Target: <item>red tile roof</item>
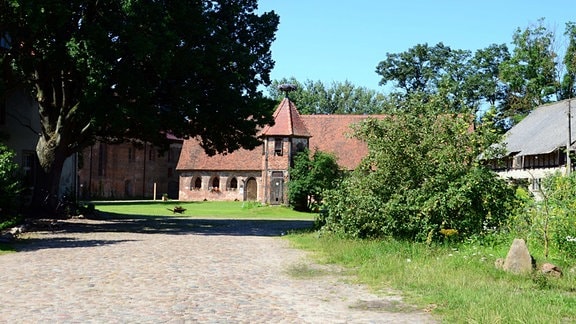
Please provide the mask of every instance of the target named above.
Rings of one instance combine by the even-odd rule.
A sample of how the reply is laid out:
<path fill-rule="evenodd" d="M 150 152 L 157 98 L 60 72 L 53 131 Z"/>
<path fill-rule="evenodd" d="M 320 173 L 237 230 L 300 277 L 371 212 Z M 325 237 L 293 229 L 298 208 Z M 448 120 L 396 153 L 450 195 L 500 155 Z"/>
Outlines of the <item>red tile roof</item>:
<path fill-rule="evenodd" d="M 382 118 L 381 115 L 374 116 L 358 115 L 303 115 L 302 118 L 312 136 L 309 140 L 309 147 L 311 152 L 318 148 L 320 151 L 333 153 L 337 157 L 337 161 L 342 169 L 351 170 L 355 169 L 368 152 L 367 144 L 357 139 L 351 137 L 353 124 L 357 124 L 369 117 L 378 118 Z"/>
<path fill-rule="evenodd" d="M 301 119 L 306 128 L 310 131 L 309 147 L 312 152 L 316 149 L 334 154 L 341 169 L 354 170 L 368 151 L 365 143 L 350 136 L 352 132 L 351 126 L 360 122 L 368 117 L 380 118 L 383 116 L 343 115 L 301 115 Z M 177 169 L 182 171 L 187 170 L 239 170 L 243 171 L 262 170 L 262 147 L 258 147 L 253 150 L 240 150 L 224 155 L 207 156 L 195 138 L 184 141 Z"/>
<path fill-rule="evenodd" d="M 178 163 L 176 169 L 181 171 L 188 170 L 204 170 L 217 171 L 230 170 L 253 171 L 261 170 L 262 166 L 262 147 L 260 146 L 252 150 L 241 149 L 225 155 L 219 154 L 212 156 L 207 155 L 204 150 L 200 145 L 199 140 L 192 138 L 184 141 Z"/>
<path fill-rule="evenodd" d="M 341 169 L 354 170 L 368 151 L 366 144 L 350 136 L 352 132 L 351 126 L 369 117 L 382 118 L 382 115 L 373 116 L 359 115 L 300 115 L 292 101 L 285 97 L 279 105 L 274 114 L 275 126 L 266 126 L 260 134 L 267 136 L 302 137 L 309 137 L 309 147 L 312 152 L 316 149 L 334 154 Z M 208 170 L 217 171 L 231 170 L 252 171 L 262 169 L 262 147 L 258 147 L 253 150 L 240 150 L 224 155 L 207 156 L 196 139 L 189 139 L 184 141 L 177 169 L 181 171 L 190 170 Z"/>
<path fill-rule="evenodd" d="M 262 135 L 269 136 L 283 136 L 308 137 L 311 135 L 302 120 L 293 102 L 286 98 L 284 98 L 273 115 L 275 123 L 273 126 L 266 126 L 262 131 Z"/>

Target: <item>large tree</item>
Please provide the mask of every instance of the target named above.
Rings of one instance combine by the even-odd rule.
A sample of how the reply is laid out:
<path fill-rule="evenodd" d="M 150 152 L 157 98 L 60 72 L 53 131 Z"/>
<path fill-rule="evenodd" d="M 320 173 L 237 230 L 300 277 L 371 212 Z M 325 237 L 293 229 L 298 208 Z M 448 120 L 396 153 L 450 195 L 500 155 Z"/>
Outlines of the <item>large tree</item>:
<path fill-rule="evenodd" d="M 395 88 L 395 96 L 409 96 L 419 93 L 428 96 L 441 95 L 450 110 L 458 112 L 474 112 L 486 104 L 494 105 L 498 100 L 503 100 L 502 85 L 498 82 L 499 64 L 508 58 L 507 46 L 494 44 L 485 49 L 478 50 L 473 56 L 472 51 L 452 49 L 441 42 L 432 47 L 427 44 L 419 44 L 401 53 L 386 53 L 386 59 L 380 62 L 375 71 L 382 76 L 381 85 L 393 84 Z"/>
<path fill-rule="evenodd" d="M 559 83 L 557 69 L 557 54 L 554 47 L 555 34 L 544 26 L 543 20 L 539 20 L 538 24 L 527 28 L 523 30 L 518 28 L 513 36 L 514 49 L 510 59 L 503 62 L 500 66 L 500 78 L 507 84 L 509 91 L 508 104 L 503 107 L 504 115 L 517 121 L 524 117 L 533 109 L 538 106 L 556 100 L 559 88 Z"/>
<path fill-rule="evenodd" d="M 179 137 L 198 136 L 207 153 L 229 152 L 241 147 L 252 148 L 258 144 L 256 129 L 272 121 L 273 104 L 263 96 L 257 87 L 269 84 L 269 73 L 273 65 L 270 49 L 279 21 L 275 12 L 256 14 L 257 0 L 169 0 L 165 1 L 123 0 L 84 1 L 80 0 L 51 1 L 1 0 L 0 5 L 0 34 L 3 40 L 0 55 L 3 70 L 2 81 L 24 87 L 37 101 L 41 124 L 37 151 L 42 171 L 39 187 L 56 193 L 64 160 L 96 140 L 117 141 L 140 139 L 159 145 L 165 144 L 167 131 Z"/>
<path fill-rule="evenodd" d="M 568 22 L 566 25 L 566 29 L 564 34 L 568 40 L 568 44 L 565 55 L 563 61 L 566 71 L 562 78 L 561 83 L 561 98 L 564 99 L 573 98 L 576 94 L 576 23 L 572 22 Z"/>
<path fill-rule="evenodd" d="M 300 113 L 305 114 L 370 114 L 381 113 L 385 106 L 386 98 L 383 94 L 379 93 L 374 90 L 354 85 L 350 81 L 338 82 L 334 82 L 330 85 L 326 85 L 320 81 L 315 81 L 307 80 L 302 83 L 292 77 L 289 79 L 274 80 L 268 90 L 271 97 L 279 101 L 284 97 L 284 94 L 278 90 L 278 86 L 282 84 L 291 84 L 296 86 L 296 90 L 289 94 L 290 99 L 297 105 Z"/>

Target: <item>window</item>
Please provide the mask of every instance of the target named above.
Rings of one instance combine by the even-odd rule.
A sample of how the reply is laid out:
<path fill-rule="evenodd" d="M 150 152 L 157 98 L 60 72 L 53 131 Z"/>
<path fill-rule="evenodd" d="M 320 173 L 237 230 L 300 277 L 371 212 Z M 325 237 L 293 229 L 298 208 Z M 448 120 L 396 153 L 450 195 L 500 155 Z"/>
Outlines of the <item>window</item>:
<path fill-rule="evenodd" d="M 99 146 L 98 159 L 98 176 L 105 176 L 106 172 L 106 166 L 107 156 L 106 158 L 107 153 L 106 149 L 106 145 L 102 143 L 101 142 Z"/>
<path fill-rule="evenodd" d="M 130 147 L 128 150 L 128 160 L 129 162 L 133 162 L 135 159 L 134 153 L 135 154 L 133 147 Z"/>
<path fill-rule="evenodd" d="M 282 156 L 283 152 L 282 138 L 275 138 L 275 155 L 280 156 Z"/>
<path fill-rule="evenodd" d="M 232 178 L 230 181 L 230 190 L 236 190 L 238 187 L 238 182 L 236 178 Z"/>
<path fill-rule="evenodd" d="M 156 152 L 154 149 L 150 148 L 149 153 L 149 161 L 153 161 L 155 160 Z"/>
<path fill-rule="evenodd" d="M 199 189 L 197 190 L 201 189 L 202 185 L 202 182 L 200 177 L 197 177 L 194 182 L 194 186 L 192 187 L 195 189 Z"/>
<path fill-rule="evenodd" d="M 220 178 L 217 177 L 213 178 L 212 183 L 212 187 L 215 188 L 219 188 L 219 179 Z"/>
<path fill-rule="evenodd" d="M 22 159 L 23 158 L 22 164 L 23 174 L 23 185 L 26 187 L 33 187 L 35 184 L 36 166 L 38 165 L 36 153 L 33 151 L 23 151 Z"/>

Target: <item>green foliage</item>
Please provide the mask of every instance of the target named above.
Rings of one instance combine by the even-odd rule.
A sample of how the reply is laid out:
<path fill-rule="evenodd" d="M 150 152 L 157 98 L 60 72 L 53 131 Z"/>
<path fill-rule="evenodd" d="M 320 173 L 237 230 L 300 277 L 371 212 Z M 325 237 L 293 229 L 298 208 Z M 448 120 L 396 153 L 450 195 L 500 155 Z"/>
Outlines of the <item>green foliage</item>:
<path fill-rule="evenodd" d="M 540 19 L 537 25 L 529 27 L 524 30 L 518 28 L 513 36 L 514 50 L 509 60 L 504 61 L 500 66 L 500 78 L 508 84 L 510 95 L 508 102 L 508 117 L 514 117 L 517 121 L 536 107 L 553 99 L 552 95 L 556 95 L 559 88 L 557 77 L 557 64 L 555 60 L 557 56 L 554 50 L 554 33 L 544 26 L 544 20 Z"/>
<path fill-rule="evenodd" d="M 324 196 L 328 212 L 321 217 L 325 229 L 344 233 L 354 237 L 380 237 L 391 236 L 404 239 L 429 242 L 441 240 L 447 237 L 439 233 L 443 229 L 455 229 L 458 234 L 450 239 L 462 239 L 475 235 L 480 235 L 503 225 L 512 209 L 515 201 L 514 190 L 493 173 L 480 165 L 477 159 L 497 137 L 495 133 L 482 127 L 471 131 L 471 116 L 455 114 L 438 114 L 434 108 L 436 103 L 433 101 L 413 106 L 414 112 L 399 113 L 383 120 L 369 119 L 356 128 L 356 136 L 368 144 L 369 153 L 358 168 L 337 188 Z"/>
<path fill-rule="evenodd" d="M 298 154 L 294 158 L 294 164 L 290 171 L 290 180 L 288 184 L 288 190 L 289 202 L 296 210 L 309 211 L 313 208 L 313 205 L 318 205 L 324 200 L 324 191 L 336 188 L 341 175 L 336 159 L 334 155 L 316 150 L 310 158 L 310 152 L 307 150 Z"/>
<path fill-rule="evenodd" d="M 240 148 L 253 148 L 261 143 L 256 130 L 272 121 L 274 101 L 264 98 L 259 86 L 270 84 L 269 73 L 273 66 L 270 48 L 280 19 L 274 12 L 257 13 L 257 0 L 233 1 L 124 1 L 108 0 L 88 2 L 80 0 L 63 1 L 41 0 L 35 1 L 1 0 L 0 5 L 1 36 L 9 35 L 9 42 L 0 53 L 2 60 L 1 80 L 14 82 L 9 86 L 21 86 L 28 90 L 31 98 L 38 98 L 38 111 L 42 125 L 37 150 L 41 168 L 39 182 L 52 193 L 57 189 L 63 162 L 69 156 L 98 140 L 117 142 L 127 140 L 143 140 L 161 147 L 167 147 L 166 132 L 178 137 L 199 137 L 204 149 L 210 154 L 233 151 Z"/>
<path fill-rule="evenodd" d="M 563 62 L 566 69 L 566 73 L 562 79 L 561 86 L 561 94 L 560 99 L 566 99 L 573 98 L 576 94 L 576 23 L 572 22 L 568 22 L 566 25 L 566 29 L 564 34 L 568 39 L 569 44 L 566 50 Z"/>
<path fill-rule="evenodd" d="M 505 99 L 505 88 L 498 78 L 500 63 L 508 58 L 508 48 L 504 45 L 492 45 L 485 49 L 478 50 L 473 56 L 471 51 L 453 49 L 439 42 L 434 47 L 427 44 L 419 44 L 401 53 L 388 53 L 386 59 L 378 64 L 376 71 L 382 78 L 380 84 L 394 83 L 400 93 L 409 95 L 417 93 L 423 93 L 427 95 L 439 95 L 443 97 L 445 102 L 451 111 L 460 112 L 476 112 L 480 105 L 486 103 L 493 105 Z"/>
<path fill-rule="evenodd" d="M 21 186 L 18 174 L 18 166 L 14 161 L 15 153 L 8 148 L 4 144 L 0 143 L 0 225 L 4 222 L 11 222 L 16 215 L 16 211 L 19 206 L 18 202 L 19 194 L 21 190 Z"/>
<path fill-rule="evenodd" d="M 329 87 L 320 81 L 314 81 L 308 80 L 303 83 L 299 82 L 294 78 L 289 79 L 274 80 L 268 88 L 271 97 L 279 102 L 285 95 L 278 90 L 278 86 L 282 84 L 292 84 L 296 86 L 296 90 L 289 94 L 290 99 L 295 103 L 301 114 L 374 114 L 381 113 L 385 106 L 386 98 L 384 95 L 373 90 L 361 87 L 357 87 L 348 82 L 333 82 Z"/>
<path fill-rule="evenodd" d="M 576 321 L 576 313 L 574 293 L 576 286 L 576 274 L 564 270 L 564 277 L 559 279 L 535 273 L 531 276 L 519 276 L 496 269 L 494 263 L 496 259 L 505 257 L 514 236 L 506 237 L 496 246 L 464 243 L 452 245 L 429 245 L 390 239 L 368 240 L 344 239 L 338 236 L 324 233 L 308 233 L 287 236 L 298 247 L 311 251 L 318 262 L 344 266 L 346 276 L 353 276 L 361 283 L 369 286 L 372 291 L 388 292 L 392 289 L 401 292 L 404 301 L 421 309 L 427 309 L 437 322 L 450 323 L 560 323 Z M 568 261 L 553 262 L 563 269 L 572 268 L 576 260 L 573 255 Z"/>
<path fill-rule="evenodd" d="M 552 242 L 559 251 L 565 255 L 576 255 L 576 175 L 572 173 L 570 176 L 564 176 L 557 174 L 545 179 L 542 186 L 545 195 L 544 199 L 539 205 L 539 209 L 540 213 L 548 213 L 550 237 Z M 547 207 L 542 205 L 547 203 Z"/>

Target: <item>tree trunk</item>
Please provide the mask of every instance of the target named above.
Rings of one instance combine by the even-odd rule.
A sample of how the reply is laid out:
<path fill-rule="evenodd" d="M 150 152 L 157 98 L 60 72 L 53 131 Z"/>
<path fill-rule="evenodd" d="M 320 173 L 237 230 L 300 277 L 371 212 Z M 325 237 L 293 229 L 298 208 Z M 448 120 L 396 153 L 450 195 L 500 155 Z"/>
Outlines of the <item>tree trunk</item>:
<path fill-rule="evenodd" d="M 62 154 L 54 153 L 55 149 L 47 148 L 45 142 L 39 140 L 37 147 L 37 154 L 40 161 L 40 167 L 37 173 L 36 183 L 34 189 L 33 199 L 30 208 L 32 217 L 40 217 L 47 216 L 52 217 L 56 209 L 56 203 L 59 197 L 58 193 L 59 189 L 60 179 L 64 163 L 67 157 Z"/>
<path fill-rule="evenodd" d="M 46 203 L 56 200 L 59 196 L 59 186 L 65 160 L 71 155 L 64 142 L 61 140 L 62 136 L 56 132 L 49 133 L 44 130 L 47 129 L 46 125 L 41 125 L 43 130 L 36 146 L 36 152 L 40 167 L 38 170 L 32 202 L 31 209 L 38 217 L 47 214 L 54 212 L 51 205 Z"/>

